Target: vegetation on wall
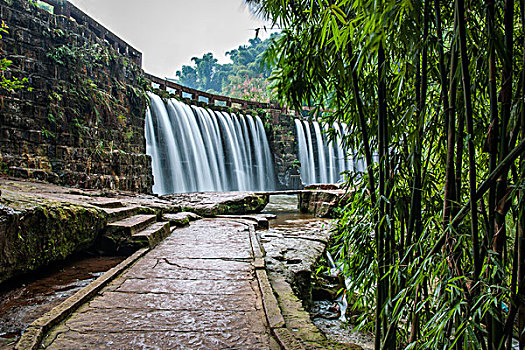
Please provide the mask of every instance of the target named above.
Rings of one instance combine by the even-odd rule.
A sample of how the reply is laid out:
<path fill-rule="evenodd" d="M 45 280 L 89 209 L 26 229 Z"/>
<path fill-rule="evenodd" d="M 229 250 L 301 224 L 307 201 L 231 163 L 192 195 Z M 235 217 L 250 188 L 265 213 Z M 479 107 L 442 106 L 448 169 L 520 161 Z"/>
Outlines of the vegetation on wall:
<path fill-rule="evenodd" d="M 21 89 L 27 86 L 28 82 L 28 78 L 26 77 L 21 78 L 13 77 L 8 77 L 6 76 L 9 71 L 9 67 L 12 65 L 12 61 L 4 57 L 0 58 L 0 89 L 4 90 L 8 92 L 13 92 Z M 0 41 L 3 36 L 9 33 L 7 24 L 3 20 L 0 25 Z M 26 88 L 30 91 L 32 90 L 31 86 Z"/>
<path fill-rule="evenodd" d="M 43 126 L 43 134 L 48 137 L 54 138 L 57 132 L 62 132 L 71 128 L 79 138 L 86 137 L 97 139 L 101 138 L 98 128 L 103 125 L 111 125 L 122 132 L 121 139 L 126 142 L 131 142 L 134 136 L 133 128 L 128 116 L 132 113 L 123 105 L 122 100 L 125 96 L 138 103 L 133 104 L 146 107 L 145 80 L 139 81 L 137 86 L 126 85 L 119 81 L 119 67 L 133 68 L 128 59 L 117 54 L 107 46 L 87 41 L 81 44 L 65 40 L 67 35 L 61 29 L 52 33 L 64 42 L 46 55 L 66 76 L 53 87 L 48 96 L 49 102 L 48 125 Z M 92 156 L 99 158 L 118 148 L 113 141 L 106 141 L 103 137 L 92 146 Z M 106 86 L 99 86 L 100 82 L 104 80 L 98 75 L 106 73 L 111 81 L 111 90 Z M 146 110 L 140 110 L 138 115 L 143 115 Z"/>
<path fill-rule="evenodd" d="M 335 112 L 324 113 L 322 121 L 330 125 L 333 121 L 345 122 L 351 131 L 344 140 L 347 150 L 358 150 L 369 166 L 364 176 L 348 176 L 353 200 L 341 210 L 337 227 L 338 239 L 333 251 L 344 268 L 347 279 L 347 295 L 355 310 L 360 310 L 359 328 L 375 330 L 375 349 L 511 349 L 514 341 L 525 347 L 525 110 L 524 106 L 525 84 L 525 5 L 524 1 L 360 0 L 309 1 L 277 0 L 248 0 L 252 7 L 285 29 L 268 50 L 276 69 L 270 78 L 282 100 L 299 108 L 304 104 Z M 372 163 L 374 153 L 379 156 L 379 162 Z"/>

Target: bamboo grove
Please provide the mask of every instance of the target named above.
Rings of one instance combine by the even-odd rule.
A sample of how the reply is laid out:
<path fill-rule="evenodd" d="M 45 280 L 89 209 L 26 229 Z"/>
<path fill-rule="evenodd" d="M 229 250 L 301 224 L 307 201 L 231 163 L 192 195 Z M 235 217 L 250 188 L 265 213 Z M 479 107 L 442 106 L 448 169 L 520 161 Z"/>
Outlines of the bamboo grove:
<path fill-rule="evenodd" d="M 351 201 L 341 210 L 333 252 L 344 265 L 348 299 L 358 317 L 359 328 L 375 331 L 375 349 L 500 349 L 525 348 L 525 191 L 525 111 L 524 107 L 525 71 L 524 0 L 249 0 L 248 4 L 282 28 L 282 34 L 266 53 L 275 66 L 271 80 L 281 99 L 298 108 L 306 104 L 317 107 L 324 123 L 342 122 L 353 133 L 344 139 L 344 146 L 366 160 L 369 168 L 364 175 L 347 174 Z"/>

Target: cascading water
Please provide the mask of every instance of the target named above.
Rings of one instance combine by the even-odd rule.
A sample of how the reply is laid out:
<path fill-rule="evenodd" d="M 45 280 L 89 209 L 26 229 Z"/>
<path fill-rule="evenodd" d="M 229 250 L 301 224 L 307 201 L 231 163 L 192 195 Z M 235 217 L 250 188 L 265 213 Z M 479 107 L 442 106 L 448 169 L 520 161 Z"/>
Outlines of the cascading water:
<path fill-rule="evenodd" d="M 317 121 L 311 122 L 305 120 L 295 119 L 295 123 L 298 148 L 298 157 L 301 164 L 301 176 L 303 184 L 328 183 L 334 183 L 343 181 L 342 172 L 351 170 L 360 171 L 364 171 L 364 162 L 360 160 L 355 160 L 352 154 L 345 154 L 341 141 L 341 136 L 346 135 L 347 131 L 346 125 L 340 125 L 334 122 L 333 127 L 336 131 L 338 135 L 334 141 L 329 142 L 327 137 L 321 132 L 321 127 Z M 329 128 L 325 125 L 325 131 Z"/>
<path fill-rule="evenodd" d="M 158 95 L 150 94 L 151 106 L 146 115 L 146 152 L 151 156 L 154 179 L 153 191 L 158 194 L 213 191 L 258 190 L 273 190 L 276 186 L 272 157 L 263 124 L 259 117 L 246 116 L 213 111 L 205 108 L 187 105 L 174 99 L 169 99 L 166 104 Z"/>

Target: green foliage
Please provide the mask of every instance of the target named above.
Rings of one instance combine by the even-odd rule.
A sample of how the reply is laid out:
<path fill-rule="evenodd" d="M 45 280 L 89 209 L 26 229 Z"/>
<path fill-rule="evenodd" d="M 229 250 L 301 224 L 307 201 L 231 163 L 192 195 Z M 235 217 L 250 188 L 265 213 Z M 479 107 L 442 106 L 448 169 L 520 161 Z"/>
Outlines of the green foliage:
<path fill-rule="evenodd" d="M 42 127 L 42 135 L 46 138 L 50 139 L 54 139 L 56 136 L 55 134 L 48 130 L 44 127 Z"/>
<path fill-rule="evenodd" d="M 201 58 L 193 57 L 194 66 L 184 65 L 181 70 L 176 72 L 177 82 L 181 84 L 195 89 L 217 93 L 237 98 L 258 101 L 270 101 L 270 96 L 267 79 L 271 72 L 271 68 L 264 62 L 264 53 L 270 44 L 278 35 L 274 34 L 271 38 L 263 41 L 259 38 L 249 39 L 249 45 L 242 45 L 237 49 L 226 52 L 226 55 L 231 58 L 232 63 L 226 64 L 218 64 L 212 53 L 207 53 Z"/>
<path fill-rule="evenodd" d="M 465 17 L 460 11 L 465 1 L 356 0 L 312 1 L 272 0 L 248 0 L 254 9 L 283 28 L 281 36 L 271 44 L 266 54 L 274 68 L 270 79 L 281 101 L 299 109 L 305 105 L 324 111 L 321 121 L 330 127 L 334 122 L 345 123 L 350 131 L 343 141 L 346 149 L 358 151 L 358 157 L 380 156 L 379 162 L 370 162 L 366 174 L 348 174 L 350 202 L 341 209 L 336 231 L 337 239 L 332 251 L 344 267 L 350 301 L 359 313 L 358 325 L 362 329 L 375 329 L 377 349 L 481 349 L 504 349 L 513 338 L 520 336 L 524 347 L 525 318 L 516 319 L 517 309 L 525 316 L 523 239 L 525 208 L 522 187 L 525 180 L 525 156 L 505 162 L 511 150 L 519 148 L 522 155 L 525 136 L 525 110 L 522 97 L 525 90 L 524 49 L 525 36 L 524 23 L 525 4 L 512 1 L 496 2 L 494 6 L 494 27 L 490 28 L 490 2 L 466 1 Z M 498 166 L 506 165 L 496 178 L 489 176 Z"/>
<path fill-rule="evenodd" d="M 13 62 L 3 57 L 0 61 L 0 89 L 4 90 L 8 92 L 12 93 L 18 90 L 26 88 L 29 91 L 33 91 L 32 87 L 25 87 L 29 82 L 27 77 L 20 79 L 16 77 L 6 78 L 5 73 L 9 71 L 9 67 L 11 66 Z M 4 20 L 2 21 L 0 27 L 0 41 L 4 35 L 9 34 L 8 27 Z"/>
<path fill-rule="evenodd" d="M 126 96 L 135 101 L 144 101 L 146 94 L 141 85 L 136 87 L 122 84 L 115 76 L 112 82 L 114 88 L 110 93 L 100 86 L 89 76 L 93 71 L 106 69 L 123 63 L 126 59 L 117 55 L 104 45 L 87 42 L 81 45 L 70 43 L 63 44 L 48 52 L 47 57 L 55 64 L 61 67 L 68 76 L 70 82 L 59 82 L 48 96 L 49 102 L 50 114 L 55 116 L 52 121 L 48 119 L 51 129 L 63 129 L 65 123 L 73 126 L 79 135 L 88 135 L 97 129 L 92 128 L 104 123 L 113 123 L 117 126 L 127 127 L 128 121 L 126 115 L 130 112 L 123 107 L 114 91 Z M 80 120 L 78 116 L 83 116 L 85 120 Z M 125 138 L 126 131 L 122 131 Z"/>
<path fill-rule="evenodd" d="M 54 8 L 53 6 L 42 1 L 36 0 L 28 0 L 32 5 L 36 7 L 44 10 L 52 14 L 54 13 Z"/>

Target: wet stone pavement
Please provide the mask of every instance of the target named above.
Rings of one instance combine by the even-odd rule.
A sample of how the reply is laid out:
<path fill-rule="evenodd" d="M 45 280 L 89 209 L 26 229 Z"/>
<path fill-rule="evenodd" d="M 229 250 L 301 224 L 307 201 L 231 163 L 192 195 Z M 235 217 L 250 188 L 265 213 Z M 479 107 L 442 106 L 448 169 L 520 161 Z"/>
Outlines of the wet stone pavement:
<path fill-rule="evenodd" d="M 172 234 L 106 287 L 94 298 L 75 312 L 67 319 L 51 331 L 44 340 L 44 346 L 48 349 L 263 349 L 280 349 L 270 334 L 266 319 L 256 278 L 248 225 L 230 220 L 207 219 L 198 221 L 185 228 L 174 230 Z"/>

